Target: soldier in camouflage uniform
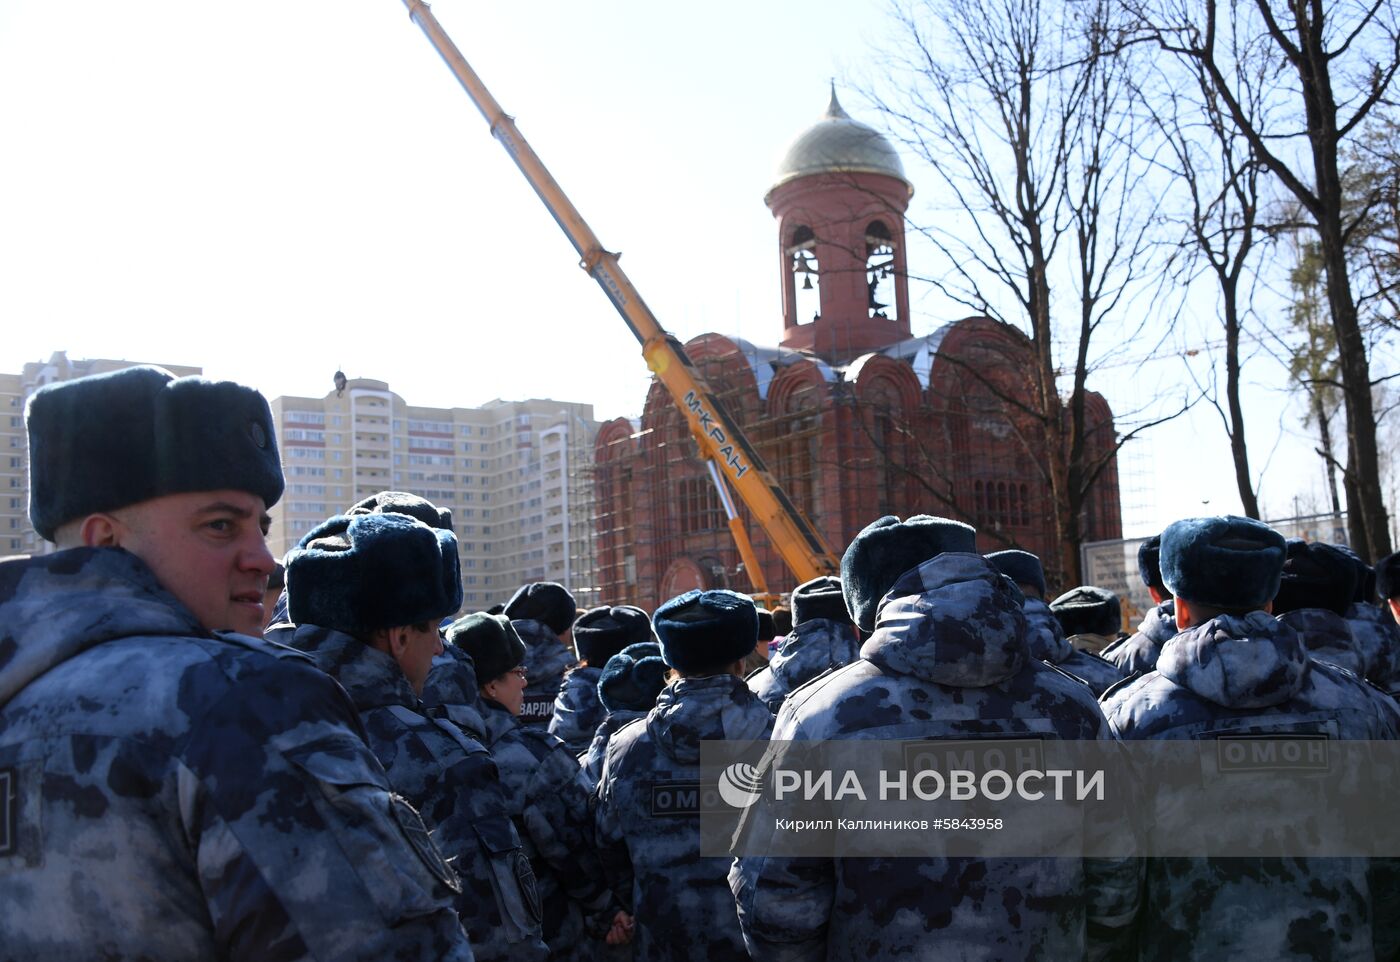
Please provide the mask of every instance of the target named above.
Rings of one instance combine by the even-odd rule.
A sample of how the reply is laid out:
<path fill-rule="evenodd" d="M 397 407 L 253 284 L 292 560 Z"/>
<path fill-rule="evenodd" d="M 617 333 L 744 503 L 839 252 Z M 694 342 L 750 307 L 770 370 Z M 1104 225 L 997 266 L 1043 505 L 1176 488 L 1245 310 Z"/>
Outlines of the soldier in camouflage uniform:
<path fill-rule="evenodd" d="M 0 564 L 0 920 L 0 959 L 295 960 L 472 959 L 450 900 L 458 883 L 412 808 L 392 791 L 344 692 L 302 655 L 258 638 L 264 615 L 262 593 L 274 563 L 264 544 L 267 511 L 284 489 L 266 400 L 249 388 L 132 368 L 41 388 L 29 405 L 31 519 L 41 535 L 58 543 L 58 553 Z"/>
<path fill-rule="evenodd" d="M 418 697 L 440 645 L 438 619 L 455 611 L 462 600 L 456 541 L 450 531 L 431 528 L 407 515 L 384 513 L 334 517 L 312 530 L 287 557 L 287 593 L 294 632 L 275 630 L 278 640 L 311 654 L 317 665 L 343 685 L 362 717 L 371 748 L 384 766 L 394 787 L 418 807 L 443 852 L 455 861 L 464 886 L 456 907 L 478 960 L 543 959 L 547 953 L 541 937 L 539 905 L 532 872 L 515 831 L 496 765 L 485 747 L 445 719 L 431 717 Z"/>
<path fill-rule="evenodd" d="M 1259 522 L 1236 516 L 1177 521 L 1162 535 L 1161 568 L 1167 586 L 1174 592 L 1180 633 L 1163 646 L 1155 670 L 1107 693 L 1102 704 L 1110 723 L 1123 739 L 1203 739 L 1226 733 L 1257 736 L 1323 730 L 1340 739 L 1379 740 L 1396 738 L 1395 704 L 1350 673 L 1310 658 L 1298 632 L 1266 611 L 1280 583 L 1285 554 L 1284 538 Z M 1291 959 L 1374 959 L 1378 946 L 1395 944 L 1393 929 L 1400 919 L 1373 910 L 1374 898 L 1366 859 L 1214 859 L 1154 858 L 1146 861 L 1146 897 L 1141 918 L 1141 958 L 1146 960 Z"/>
<path fill-rule="evenodd" d="M 1344 614 L 1367 669 L 1366 677 L 1380 688 L 1391 691 L 1400 686 L 1400 630 L 1388 612 L 1375 603 L 1377 592 L 1377 571 L 1365 563 L 1348 547 L 1337 545 L 1338 549 L 1346 554 L 1356 571 L 1357 585 L 1352 601 Z"/>
<path fill-rule="evenodd" d="M 811 682 L 788 696 L 773 731 L 773 741 L 844 739 L 965 739 L 1028 732 L 1042 738 L 1093 740 L 1112 738 L 1090 690 L 1031 655 L 1018 591 L 976 549 L 973 529 L 957 522 L 917 515 L 903 522 L 887 515 L 859 533 L 843 556 L 841 576 L 848 607 L 862 633 L 870 633 L 858 660 Z M 1108 933 L 1128 927 L 1136 907 L 1138 870 L 1134 860 L 923 858 L 801 858 L 748 856 L 737 859 L 729 878 L 753 959 L 854 960 L 909 958 L 1084 959 L 1091 931 Z"/>
<path fill-rule="evenodd" d="M 749 675 L 745 682 L 775 715 L 789 693 L 822 673 L 852 662 L 858 655 L 859 641 L 846 609 L 839 579 L 831 576 L 822 576 L 798 586 L 792 593 L 793 631 L 783 639 L 767 666 Z"/>
<path fill-rule="evenodd" d="M 1121 605 L 1117 595 L 1100 587 L 1085 585 L 1067 591 L 1049 604 L 1050 610 L 1059 622 L 1066 638 L 1076 649 L 1097 655 L 1123 639 Z"/>
<path fill-rule="evenodd" d="M 1353 635 L 1350 625 L 1343 616 L 1355 591 L 1356 570 L 1345 554 L 1333 546 L 1291 538 L 1287 543 L 1285 559 L 1278 592 L 1273 600 L 1272 613 L 1298 632 L 1311 658 L 1348 670 L 1359 677 L 1365 677 L 1368 669 L 1364 655 Z"/>
<path fill-rule="evenodd" d="M 573 639 L 579 662 L 567 673 L 554 703 L 548 731 L 562 739 L 575 758 L 586 752 L 605 713 L 598 699 L 597 686 L 604 666 L 611 657 L 630 645 L 648 642 L 652 637 L 650 620 L 644 611 L 633 606 L 599 606 L 579 617 L 573 628 Z"/>
<path fill-rule="evenodd" d="M 535 870 L 544 918 L 544 935 L 552 959 L 588 962 L 596 957 L 606 936 L 621 942 L 628 937 L 625 917 L 617 918 L 617 932 L 612 931 L 619 909 L 606 882 L 592 840 L 590 789 L 583 781 L 577 761 L 559 738 L 534 726 L 523 726 L 516 717 L 526 685 L 523 645 L 506 617 L 474 613 L 454 623 L 446 633 L 453 644 L 470 655 L 485 680 L 480 689 L 488 733 L 487 744 L 500 770 L 512 812 Z"/>
<path fill-rule="evenodd" d="M 661 605 L 653 617 L 664 660 L 682 676 L 661 693 L 651 714 L 618 730 L 608 745 L 596 797 L 596 821 L 600 850 L 614 891 L 630 906 L 635 920 L 636 959 L 653 962 L 723 962 L 748 959 L 726 880 L 730 858 L 700 858 L 699 804 L 666 804 L 658 797 L 678 783 L 698 786 L 701 739 L 766 739 L 773 723 L 770 712 L 749 690 L 740 676 L 742 660 L 754 648 L 758 632 L 756 608 L 749 598 L 726 590 L 690 591 Z M 684 794 L 698 799 L 698 792 L 669 791 L 672 802 Z"/>
<path fill-rule="evenodd" d="M 607 746 L 613 734 L 629 723 L 647 715 L 655 705 L 658 695 L 666 686 L 666 676 L 669 670 L 662 659 L 659 645 L 652 641 L 626 647 L 607 661 L 599 680 L 598 696 L 605 713 L 593 736 L 590 746 L 580 761 L 585 782 L 591 791 L 597 788 Z"/>
<path fill-rule="evenodd" d="M 1380 599 L 1383 615 L 1400 625 L 1400 551 L 1381 559 L 1377 562 L 1374 569 L 1376 576 L 1376 596 Z M 1389 693 L 1400 699 L 1400 647 L 1391 648 L 1392 670 L 1390 683 L 1384 686 Z"/>
<path fill-rule="evenodd" d="M 1161 537 L 1157 535 L 1144 541 L 1138 548 L 1138 564 L 1140 576 L 1155 605 L 1146 613 L 1134 634 L 1105 648 L 1101 654 L 1104 658 L 1117 666 L 1125 677 L 1154 670 L 1162 645 L 1177 633 L 1173 600 L 1170 592 L 1162 583 L 1159 561 Z"/>
<path fill-rule="evenodd" d="M 444 637 L 442 653 L 434 657 L 422 694 L 422 701 L 433 717 L 444 717 L 474 739 L 485 742 L 487 733 L 474 665 L 472 657 Z"/>
<path fill-rule="evenodd" d="M 529 681 L 520 718 L 523 723 L 547 726 L 553 715 L 554 705 L 567 671 L 577 663 L 572 648 L 572 626 L 577 614 L 574 597 L 561 585 L 550 582 L 529 583 L 519 588 L 505 606 L 503 612 L 511 621 L 527 649 L 525 665 Z"/>
<path fill-rule="evenodd" d="M 1081 680 L 1098 696 L 1124 677 L 1117 667 L 1098 655 L 1079 650 L 1068 640 L 1059 620 L 1043 600 L 1045 581 L 1040 558 L 1029 552 L 1013 549 L 985 555 L 1002 574 L 1014 580 L 1024 597 L 1022 609 L 1028 624 L 1028 642 L 1033 656 L 1057 667 Z"/>

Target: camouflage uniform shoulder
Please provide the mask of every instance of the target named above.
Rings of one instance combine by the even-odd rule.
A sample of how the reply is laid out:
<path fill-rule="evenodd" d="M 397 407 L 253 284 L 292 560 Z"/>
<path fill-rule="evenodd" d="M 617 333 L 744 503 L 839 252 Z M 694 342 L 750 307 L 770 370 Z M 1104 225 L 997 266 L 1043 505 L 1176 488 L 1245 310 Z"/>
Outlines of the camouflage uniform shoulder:
<path fill-rule="evenodd" d="M 485 754 L 489 749 L 468 735 L 447 718 L 429 715 L 409 707 L 395 704 L 374 711 L 388 715 L 396 720 L 404 738 L 413 738 L 440 765 L 446 769 L 461 759 L 462 755 Z"/>
<path fill-rule="evenodd" d="M 608 746 L 608 751 L 610 755 L 620 751 L 626 746 L 646 734 L 646 723 L 649 716 L 643 715 L 624 724 L 613 733 Z"/>
<path fill-rule="evenodd" d="M 1381 733 L 1372 736 L 1381 739 L 1400 738 L 1400 703 L 1383 688 L 1347 669 L 1331 663 L 1313 661 L 1310 666 L 1310 678 L 1314 692 L 1329 682 L 1336 690 L 1324 693 L 1327 700 L 1338 702 L 1336 707 L 1341 708 L 1344 704 L 1354 708 L 1365 706 L 1379 722 L 1382 728 Z"/>
<path fill-rule="evenodd" d="M 783 703 L 783 709 L 787 711 L 795 711 L 814 696 L 838 673 L 862 664 L 859 659 L 851 664 L 831 667 L 793 689 L 787 696 Z"/>
<path fill-rule="evenodd" d="M 304 661 L 314 667 L 315 661 L 309 654 L 274 640 L 227 631 L 215 632 L 215 638 L 245 649 L 274 657 Z"/>
<path fill-rule="evenodd" d="M 1064 700 L 1075 702 L 1087 708 L 1096 715 L 1101 714 L 1098 704 L 1098 700 L 1089 689 L 1085 681 L 1071 671 L 1043 660 L 1033 659 L 1028 667 L 1036 674 L 1035 680 L 1037 687 L 1043 687 Z"/>
<path fill-rule="evenodd" d="M 1150 689 L 1157 692 L 1159 701 L 1178 696 L 1178 692 L 1192 694 L 1155 670 L 1130 676 L 1106 690 L 1099 700 L 1100 708 L 1116 733 L 1122 736 L 1133 727 L 1129 721 L 1135 721 L 1134 716 L 1144 693 Z"/>
<path fill-rule="evenodd" d="M 647 726 L 649 715 L 645 715 L 625 724 L 612 734 L 604 753 L 603 770 L 604 778 L 599 781 L 609 781 L 615 776 L 622 761 L 633 750 L 637 743 L 647 738 L 648 733 Z"/>
<path fill-rule="evenodd" d="M 568 755 L 568 746 L 560 737 L 536 726 L 520 725 L 510 731 L 503 734 L 499 740 L 510 740 L 527 748 L 537 760 L 542 760 L 562 752 Z"/>

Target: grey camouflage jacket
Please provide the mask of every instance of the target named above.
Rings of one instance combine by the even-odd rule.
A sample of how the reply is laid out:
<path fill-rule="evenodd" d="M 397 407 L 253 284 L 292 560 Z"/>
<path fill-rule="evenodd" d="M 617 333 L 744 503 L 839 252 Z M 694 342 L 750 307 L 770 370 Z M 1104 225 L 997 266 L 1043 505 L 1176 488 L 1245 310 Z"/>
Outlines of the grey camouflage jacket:
<path fill-rule="evenodd" d="M 778 651 L 770 657 L 768 665 L 748 676 L 747 685 L 772 712 L 776 713 L 789 693 L 829 669 L 850 663 L 858 656 L 859 646 L 854 627 L 822 618 L 812 618 L 799 625 L 781 641 Z"/>
<path fill-rule="evenodd" d="M 1366 676 L 1366 665 L 1364 656 L 1353 635 L 1350 624 L 1341 616 L 1330 610 L 1309 608 L 1291 611 L 1278 616 L 1278 620 L 1294 628 L 1301 638 L 1304 647 L 1312 659 L 1346 669 L 1359 677 Z"/>
<path fill-rule="evenodd" d="M 920 858 L 742 858 L 736 859 L 730 878 L 745 936 L 755 960 L 855 960 L 917 958 L 980 959 L 1082 959 L 1087 955 L 1090 923 L 1107 931 L 1127 928 L 1136 908 L 1139 869 L 1133 860 Z M 777 719 L 772 740 L 881 739 L 964 739 L 1028 732 L 1042 738 L 1096 740 L 1112 738 L 1090 690 L 1031 655 L 1022 605 L 996 569 L 979 555 L 947 552 L 902 575 L 881 603 L 874 634 L 862 646 L 860 659 L 791 693 Z"/>
<path fill-rule="evenodd" d="M 1026 596 L 1023 605 L 1023 610 L 1029 629 L 1027 639 L 1032 655 L 1040 659 L 1053 662 L 1057 656 L 1062 657 L 1064 648 L 1069 647 L 1062 627 L 1047 603 L 1041 599 Z"/>
<path fill-rule="evenodd" d="M 587 750 L 597 728 L 606 713 L 598 697 L 597 685 L 603 670 L 598 667 L 574 667 L 566 674 L 552 707 L 548 731 L 562 740 L 575 759 Z"/>
<path fill-rule="evenodd" d="M 287 639 L 291 646 L 310 654 L 321 669 L 341 683 L 352 699 L 368 734 L 369 745 L 386 770 L 393 786 L 418 808 L 441 850 L 452 860 L 462 881 L 462 892 L 455 904 L 477 960 L 542 959 L 547 955 L 541 935 L 540 910 L 532 871 L 510 817 L 510 810 L 498 771 L 487 748 L 445 719 L 430 718 L 394 658 L 341 632 L 303 624 Z"/>
<path fill-rule="evenodd" d="M 524 726 L 508 710 L 489 700 L 484 700 L 489 747 L 498 766 L 514 818 L 535 871 L 544 918 L 544 936 L 553 960 L 576 959 L 585 962 L 592 959 L 611 923 L 615 905 L 594 846 L 589 787 L 583 782 L 578 762 L 559 739 L 535 726 Z"/>
<path fill-rule="evenodd" d="M 411 807 L 393 792 L 345 693 L 301 654 L 255 637 L 208 634 L 136 557 L 120 549 L 78 549 L 0 564 L 0 906 L 0 960 L 146 959 L 151 960 L 472 959 L 451 902 L 455 880 Z"/>
<path fill-rule="evenodd" d="M 1028 625 L 1027 641 L 1032 656 L 1055 666 L 1084 682 L 1098 696 L 1122 679 L 1123 675 L 1115 665 L 1098 655 L 1076 649 L 1064 635 L 1058 621 L 1046 603 L 1039 599 L 1027 598 L 1022 606 Z"/>
<path fill-rule="evenodd" d="M 1395 703 L 1347 672 L 1310 658 L 1297 630 L 1259 610 L 1244 616 L 1223 616 L 1179 634 L 1162 647 L 1156 670 L 1114 689 L 1102 702 L 1110 723 L 1123 739 L 1201 739 L 1228 733 L 1255 735 L 1316 729 L 1342 739 L 1377 740 L 1396 738 Z M 1393 929 L 1400 919 L 1373 917 L 1368 861 L 1361 859 L 1201 859 L 1155 858 L 1146 860 L 1146 897 L 1140 922 L 1142 960 L 1210 960 L 1231 958 L 1373 960 L 1372 923 Z M 1394 933 L 1376 930 L 1377 942 L 1394 944 Z"/>
<path fill-rule="evenodd" d="M 739 678 L 729 675 L 682 678 L 663 690 L 652 713 L 615 733 L 608 747 L 596 798 L 596 823 L 600 849 L 614 891 L 630 906 L 635 917 L 634 946 L 636 959 L 648 962 L 718 962 L 748 959 L 726 878 L 731 858 L 700 857 L 699 809 L 669 807 L 660 811 L 653 788 L 699 783 L 700 740 L 767 738 L 774 717 Z"/>
<path fill-rule="evenodd" d="M 1165 643 L 1177 634 L 1174 610 L 1174 600 L 1169 599 L 1149 610 L 1140 624 L 1137 632 L 1122 642 L 1104 650 L 1103 657 L 1117 666 L 1124 677 L 1145 673 L 1154 669 L 1162 647 Z"/>
<path fill-rule="evenodd" d="M 1355 603 L 1349 609 L 1345 617 L 1351 626 L 1353 635 L 1367 665 L 1366 677 L 1379 686 L 1394 693 L 1400 686 L 1400 625 L 1396 624 L 1387 608 L 1368 603 Z"/>
<path fill-rule="evenodd" d="M 483 742 L 487 740 L 486 724 L 483 716 L 484 706 L 478 688 L 472 656 L 444 639 L 442 653 L 434 658 L 420 699 L 433 717 L 445 717 L 472 738 Z"/>
<path fill-rule="evenodd" d="M 524 666 L 527 672 L 527 684 L 520 719 L 525 724 L 547 725 L 553 714 L 555 700 L 563 683 L 565 672 L 577 662 L 573 652 L 560 641 L 557 635 L 545 625 L 533 619 L 518 619 L 511 622 L 526 647 Z"/>
<path fill-rule="evenodd" d="M 606 749 L 613 734 L 632 721 L 645 717 L 648 712 L 621 709 L 607 714 L 597 728 L 588 749 L 580 759 L 581 772 L 586 784 L 591 791 L 595 790 L 601 775 Z"/>

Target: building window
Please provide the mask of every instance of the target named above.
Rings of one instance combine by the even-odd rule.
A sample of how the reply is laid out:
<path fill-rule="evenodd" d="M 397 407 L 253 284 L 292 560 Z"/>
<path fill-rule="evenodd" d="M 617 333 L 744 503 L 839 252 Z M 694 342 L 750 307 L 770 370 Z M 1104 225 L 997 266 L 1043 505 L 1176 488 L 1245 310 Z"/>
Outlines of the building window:
<path fill-rule="evenodd" d="M 287 411 L 284 415 L 284 422 L 289 424 L 294 423 L 299 424 L 324 426 L 326 422 L 326 417 L 323 413 L 303 411 Z"/>
<path fill-rule="evenodd" d="M 677 505 L 681 533 L 693 533 L 726 528 L 726 521 L 718 495 L 709 478 L 682 479 L 678 484 Z"/>
<path fill-rule="evenodd" d="M 794 313 L 793 322 L 805 323 L 819 319 L 820 303 L 820 269 L 816 254 L 816 238 L 811 228 L 801 224 L 793 230 L 789 244 L 786 250 L 790 263 Z"/>
<path fill-rule="evenodd" d="M 893 283 L 895 252 L 889 229 L 882 221 L 873 221 L 867 226 L 865 238 L 866 254 L 866 272 L 868 295 L 868 317 L 892 318 L 896 316 L 894 289 Z"/>

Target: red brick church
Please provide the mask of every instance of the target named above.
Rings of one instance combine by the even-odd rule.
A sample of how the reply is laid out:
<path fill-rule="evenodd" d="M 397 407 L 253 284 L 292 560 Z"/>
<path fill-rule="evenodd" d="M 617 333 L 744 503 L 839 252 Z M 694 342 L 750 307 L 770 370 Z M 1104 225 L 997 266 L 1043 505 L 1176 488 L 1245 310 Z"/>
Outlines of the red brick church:
<path fill-rule="evenodd" d="M 1036 552 L 1052 567 L 1054 533 L 1042 471 L 1044 452 L 1015 402 L 1032 397 L 1030 343 L 1019 330 L 984 317 L 964 318 L 920 338 L 911 335 L 903 216 L 913 191 L 896 151 L 880 133 L 848 116 L 833 95 L 826 115 L 794 141 L 765 200 L 777 221 L 777 265 L 783 293 L 782 333 L 774 348 L 710 332 L 689 340 L 684 348 L 785 489 L 839 554 L 855 533 L 879 515 L 926 513 L 962 519 L 977 527 L 982 551 L 1018 546 Z M 683 416 L 660 382 L 653 381 L 639 425 L 621 417 L 602 426 L 595 445 L 600 598 L 652 608 L 692 586 L 752 591 L 718 497 Z M 1119 538 L 1121 525 L 1116 463 L 1110 462 L 1095 484 L 1083 522 L 1087 540 Z M 787 592 L 794 578 L 760 528 L 749 522 L 748 532 L 772 591 Z M 1115 430 L 1109 405 L 1097 394 L 1090 396 L 1090 445 L 1109 458 Z"/>

